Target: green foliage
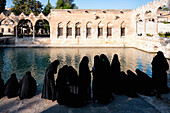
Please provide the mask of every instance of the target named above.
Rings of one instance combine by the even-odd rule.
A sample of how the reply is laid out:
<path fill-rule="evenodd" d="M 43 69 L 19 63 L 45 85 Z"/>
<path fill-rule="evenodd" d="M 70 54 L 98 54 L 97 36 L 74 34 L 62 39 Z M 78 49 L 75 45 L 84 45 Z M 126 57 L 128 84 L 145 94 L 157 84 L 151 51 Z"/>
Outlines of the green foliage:
<path fill-rule="evenodd" d="M 41 2 L 34 0 L 12 0 L 14 5 L 11 10 L 13 12 L 17 15 L 21 14 L 22 12 L 27 15 L 28 15 L 32 12 L 36 15 L 38 15 L 42 10 L 42 8 L 43 4 L 42 6 Z"/>
<path fill-rule="evenodd" d="M 6 0 L 0 0 L 0 13 L 4 12 L 6 4 Z"/>
<path fill-rule="evenodd" d="M 149 34 L 146 35 L 152 37 L 154 36 L 150 34 Z"/>
<path fill-rule="evenodd" d="M 162 22 L 165 24 L 169 24 L 169 22 Z"/>
<path fill-rule="evenodd" d="M 56 5 L 57 5 L 55 9 L 63 9 L 64 5 L 64 4 L 63 0 L 58 0 Z"/>
<path fill-rule="evenodd" d="M 158 33 L 160 37 L 165 37 L 170 38 L 170 32 L 165 32 L 167 33 Z"/>
<path fill-rule="evenodd" d="M 52 8 L 52 6 L 49 0 L 48 1 L 48 2 L 43 11 L 43 13 L 46 17 L 50 12 L 50 11 Z"/>
<path fill-rule="evenodd" d="M 73 5 L 74 0 L 58 0 L 56 4 L 55 10 L 56 9 L 78 9 L 78 8 L 74 3 Z"/>
<path fill-rule="evenodd" d="M 165 7 L 161 10 L 164 11 L 168 11 L 170 10 L 166 7 Z"/>

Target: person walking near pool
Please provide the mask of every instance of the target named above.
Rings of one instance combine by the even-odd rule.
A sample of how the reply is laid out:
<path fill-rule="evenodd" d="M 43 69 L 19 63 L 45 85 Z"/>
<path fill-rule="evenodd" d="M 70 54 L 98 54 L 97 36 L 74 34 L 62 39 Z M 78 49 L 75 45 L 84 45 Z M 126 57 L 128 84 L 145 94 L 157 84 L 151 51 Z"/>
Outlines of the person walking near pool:
<path fill-rule="evenodd" d="M 158 54 L 153 58 L 152 64 L 151 62 L 152 66 L 152 78 L 154 83 L 154 87 L 156 91 L 156 96 L 157 98 L 161 98 L 160 94 L 163 93 L 168 93 L 169 87 L 168 89 L 167 82 L 167 72 L 166 72 L 169 68 L 168 62 L 167 61 L 165 57 L 164 56 L 163 52 L 160 51 L 156 53 Z"/>
<path fill-rule="evenodd" d="M 33 98 L 31 97 L 35 96 L 37 88 L 35 79 L 31 76 L 31 72 L 29 71 L 27 72 L 25 73 L 27 74 L 25 74 L 20 82 L 20 84 L 21 88 L 20 86 L 21 89 L 19 97 L 21 100 L 24 99 L 29 98 Z"/>
<path fill-rule="evenodd" d="M 19 84 L 15 73 L 12 73 L 10 78 L 8 80 L 5 85 L 5 94 L 8 98 L 12 98 L 18 96 Z"/>
<path fill-rule="evenodd" d="M 79 80 L 80 96 L 82 100 L 84 103 L 85 104 L 86 104 L 91 101 L 91 76 L 88 64 L 89 62 L 89 60 L 87 56 L 84 56 L 81 62 L 80 61 L 79 70 Z"/>
<path fill-rule="evenodd" d="M 54 74 L 58 73 L 57 72 L 57 68 L 59 64 L 59 62 L 60 61 L 56 60 L 50 64 L 49 65 L 46 70 L 44 81 L 43 87 L 42 94 L 41 98 L 48 99 L 54 101 L 56 100 L 56 91 L 54 78 Z"/>
<path fill-rule="evenodd" d="M 0 74 L 0 100 L 3 96 L 4 98 L 4 81 L 1 77 L 1 71 Z"/>

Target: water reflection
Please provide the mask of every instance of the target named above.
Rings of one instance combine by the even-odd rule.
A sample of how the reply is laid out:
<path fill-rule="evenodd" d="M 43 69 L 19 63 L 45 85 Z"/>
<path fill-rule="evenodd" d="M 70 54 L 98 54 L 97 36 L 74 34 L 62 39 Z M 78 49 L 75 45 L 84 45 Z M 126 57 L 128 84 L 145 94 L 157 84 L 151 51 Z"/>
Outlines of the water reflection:
<path fill-rule="evenodd" d="M 121 71 L 125 71 L 129 69 L 133 71 L 137 68 L 138 68 L 144 71 L 145 71 L 150 77 L 152 72 L 151 67 L 151 62 L 153 58 L 156 55 L 152 54 L 151 54 L 131 48 L 0 48 L 0 70 L 2 73 L 2 78 L 6 81 L 9 77 L 11 73 L 15 72 L 17 75 L 18 79 L 22 78 L 26 71 L 31 71 L 33 76 L 34 76 L 38 84 L 38 88 L 42 90 L 42 85 L 45 73 L 46 68 L 50 62 L 54 61 L 54 60 L 58 59 L 60 62 L 59 68 L 60 68 L 64 65 L 71 65 L 78 71 L 80 61 L 81 61 L 82 57 L 86 55 L 87 56 L 89 57 L 89 67 L 91 70 L 94 63 L 94 56 L 96 55 L 105 54 L 107 55 L 110 63 L 112 59 L 114 54 L 118 54 L 121 65 Z"/>

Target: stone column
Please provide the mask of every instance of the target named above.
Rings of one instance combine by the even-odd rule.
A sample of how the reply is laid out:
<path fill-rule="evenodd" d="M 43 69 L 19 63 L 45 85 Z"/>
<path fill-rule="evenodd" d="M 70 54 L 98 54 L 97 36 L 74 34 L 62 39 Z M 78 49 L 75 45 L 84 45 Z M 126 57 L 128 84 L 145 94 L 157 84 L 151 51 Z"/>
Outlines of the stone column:
<path fill-rule="evenodd" d="M 18 42 L 18 36 L 17 31 L 18 33 L 17 28 L 17 24 L 16 27 L 16 33 L 15 42 Z"/>
<path fill-rule="evenodd" d="M 33 36 L 32 41 L 35 41 L 35 26 L 33 26 Z"/>
<path fill-rule="evenodd" d="M 66 39 L 67 37 L 67 28 L 66 24 L 64 24 L 63 29 L 63 38 Z"/>
<path fill-rule="evenodd" d="M 155 29 L 154 34 L 155 36 L 159 36 L 158 33 L 158 18 L 157 17 L 153 20 L 155 20 Z"/>
<path fill-rule="evenodd" d="M 146 36 L 146 20 L 144 18 L 143 23 L 143 32 L 142 36 Z"/>
<path fill-rule="evenodd" d="M 73 24 L 72 29 L 72 38 L 73 38 L 77 37 L 75 35 L 75 24 Z"/>
<path fill-rule="evenodd" d="M 56 32 L 56 38 L 58 39 L 59 38 L 58 34 L 59 36 L 59 26 L 57 24 L 56 29 L 57 29 Z"/>
<path fill-rule="evenodd" d="M 103 29 L 103 38 L 106 39 L 107 37 L 107 26 L 104 26 Z"/>
<path fill-rule="evenodd" d="M 136 36 L 138 36 L 138 20 L 136 20 Z"/>

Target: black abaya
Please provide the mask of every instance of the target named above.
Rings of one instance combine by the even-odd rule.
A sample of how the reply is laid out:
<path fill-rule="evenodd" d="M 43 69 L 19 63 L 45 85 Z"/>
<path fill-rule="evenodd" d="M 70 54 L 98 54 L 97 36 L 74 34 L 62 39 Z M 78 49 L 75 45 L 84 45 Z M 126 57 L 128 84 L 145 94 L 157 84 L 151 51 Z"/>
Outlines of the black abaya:
<path fill-rule="evenodd" d="M 18 81 L 16 77 L 16 74 L 15 73 L 11 74 L 10 80 L 9 78 L 5 85 L 5 94 L 8 98 L 12 98 L 18 96 L 17 93 L 19 89 L 19 85 Z"/>
<path fill-rule="evenodd" d="M 1 79 L 1 71 L 0 73 L 0 100 L 3 96 L 4 98 L 4 81 L 5 80 Z"/>
<path fill-rule="evenodd" d="M 87 56 L 84 56 L 81 62 L 80 61 L 79 70 L 79 80 L 80 92 L 80 96 L 83 102 L 86 103 L 91 101 L 91 76 L 90 71 L 88 66 L 89 60 Z"/>
<path fill-rule="evenodd" d="M 168 89 L 169 91 L 167 84 L 167 72 L 165 71 L 168 71 L 169 67 L 168 63 L 165 57 L 164 56 L 163 52 L 159 51 L 155 57 L 153 59 L 152 64 L 151 62 L 152 66 L 152 77 L 154 84 L 154 88 L 158 91 L 156 92 L 163 93 L 168 93 Z"/>
<path fill-rule="evenodd" d="M 54 74 L 58 73 L 57 72 L 57 68 L 59 64 L 59 62 L 60 61 L 56 60 L 50 64 L 49 65 L 46 70 L 44 81 L 42 93 L 42 97 L 40 98 L 48 99 L 54 101 L 56 100 L 56 91 L 54 78 Z"/>
<path fill-rule="evenodd" d="M 35 79 L 31 76 L 31 72 L 26 72 L 26 73 L 20 82 L 21 89 L 19 97 L 20 99 L 33 98 L 31 97 L 35 96 L 37 88 Z"/>

